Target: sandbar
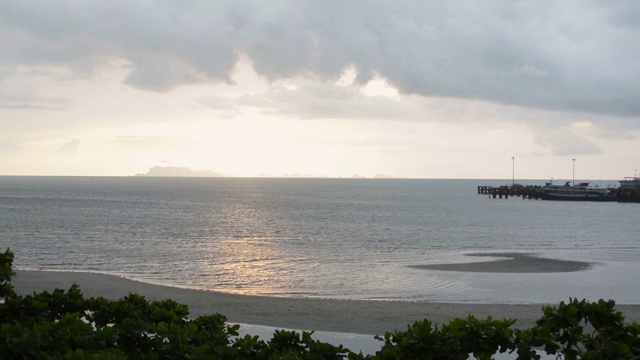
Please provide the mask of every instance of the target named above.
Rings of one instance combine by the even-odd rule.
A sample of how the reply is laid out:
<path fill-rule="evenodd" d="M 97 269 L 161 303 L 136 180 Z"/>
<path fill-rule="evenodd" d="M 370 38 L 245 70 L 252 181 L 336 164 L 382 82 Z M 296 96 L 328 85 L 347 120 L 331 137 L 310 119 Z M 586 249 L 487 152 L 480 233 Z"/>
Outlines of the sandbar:
<path fill-rule="evenodd" d="M 498 319 L 516 319 L 515 328 L 527 328 L 533 326 L 536 320 L 542 316 L 542 304 L 481 304 L 389 301 L 343 300 L 275 297 L 228 294 L 210 291 L 194 290 L 148 284 L 116 276 L 96 273 L 18 270 L 12 280 L 16 292 L 21 295 L 28 295 L 35 292 L 50 291 L 58 288 L 67 290 L 73 283 L 77 283 L 85 297 L 104 297 L 110 299 L 117 299 L 132 293 L 144 295 L 148 300 L 172 299 L 188 306 L 192 317 L 216 313 L 224 314 L 230 323 L 243 323 L 291 329 L 327 331 L 361 334 L 382 335 L 387 331 L 406 330 L 407 326 L 418 320 L 426 319 L 439 324 L 447 323 L 456 318 L 463 318 L 470 314 L 482 319 L 488 316 Z M 640 322 L 640 305 L 617 305 L 617 309 L 625 315 L 626 321 Z"/>
<path fill-rule="evenodd" d="M 525 253 L 473 253 L 466 256 L 487 257 L 495 257 L 502 258 L 497 260 L 463 263 L 432 264 L 418 265 L 411 265 L 412 268 L 447 271 L 468 272 L 512 273 L 553 273 L 582 271 L 591 268 L 594 264 L 587 262 L 544 258 Z"/>

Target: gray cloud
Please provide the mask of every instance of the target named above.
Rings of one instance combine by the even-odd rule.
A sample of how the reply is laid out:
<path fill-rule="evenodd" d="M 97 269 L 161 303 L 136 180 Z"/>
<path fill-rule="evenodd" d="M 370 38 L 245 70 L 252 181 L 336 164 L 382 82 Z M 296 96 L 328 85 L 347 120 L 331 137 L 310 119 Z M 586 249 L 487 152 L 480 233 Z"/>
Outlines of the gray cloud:
<path fill-rule="evenodd" d="M 75 2 L 25 1 L 0 3 L 0 62 L 24 65 L 64 64 L 80 75 L 115 57 L 125 59 L 132 65 L 126 81 L 129 85 L 155 91 L 168 91 L 180 85 L 207 82 L 233 82 L 231 72 L 240 55 L 245 54 L 250 58 L 257 73 L 271 80 L 310 75 L 328 81 L 336 80 L 345 68 L 352 67 L 358 71 L 357 83 L 364 84 L 375 75 L 383 77 L 405 94 L 482 100 L 518 106 L 611 115 L 634 118 L 640 117 L 640 24 L 637 20 L 640 4 L 633 2 L 567 1 L 491 1 L 487 2 L 447 1 L 294 1 L 223 0 L 182 2 L 159 1 L 141 2 L 119 1 Z"/>

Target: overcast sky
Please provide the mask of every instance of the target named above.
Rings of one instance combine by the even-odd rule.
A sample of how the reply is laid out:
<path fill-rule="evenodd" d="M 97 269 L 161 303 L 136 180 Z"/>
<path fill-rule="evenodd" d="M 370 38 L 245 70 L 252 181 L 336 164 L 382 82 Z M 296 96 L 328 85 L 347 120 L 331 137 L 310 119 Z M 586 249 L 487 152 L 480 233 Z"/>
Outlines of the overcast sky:
<path fill-rule="evenodd" d="M 576 180 L 620 179 L 640 169 L 640 2 L 623 0 L 439 1 L 416 0 L 228 1 L 4 1 L 0 1 L 0 175 L 134 175 L 155 166 L 187 167 L 238 176 L 304 174 L 340 177 L 385 175 L 415 178 L 513 178 L 561 179 L 572 179 L 574 168 Z"/>

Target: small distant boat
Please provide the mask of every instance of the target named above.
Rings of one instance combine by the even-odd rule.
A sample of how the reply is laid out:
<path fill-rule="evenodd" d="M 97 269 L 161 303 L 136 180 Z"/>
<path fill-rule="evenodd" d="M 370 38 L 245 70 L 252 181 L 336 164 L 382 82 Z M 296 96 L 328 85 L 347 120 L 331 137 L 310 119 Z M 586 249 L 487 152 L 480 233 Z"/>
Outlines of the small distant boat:
<path fill-rule="evenodd" d="M 603 188 L 595 186 L 590 186 L 589 183 L 581 183 L 577 185 L 570 185 L 570 182 L 566 182 L 565 185 L 555 185 L 548 183 L 543 187 L 537 189 L 536 194 L 539 199 L 546 200 L 586 201 L 594 201 L 598 202 L 617 201 L 618 190 L 614 188 Z"/>

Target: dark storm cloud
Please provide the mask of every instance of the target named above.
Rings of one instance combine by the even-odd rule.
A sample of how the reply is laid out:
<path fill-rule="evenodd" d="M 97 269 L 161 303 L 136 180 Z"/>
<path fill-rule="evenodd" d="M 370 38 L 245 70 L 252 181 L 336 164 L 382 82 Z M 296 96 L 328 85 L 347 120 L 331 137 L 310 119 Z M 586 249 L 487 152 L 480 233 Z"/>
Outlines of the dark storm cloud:
<path fill-rule="evenodd" d="M 624 1 L 416 1 L 265 1 L 229 0 L 223 1 L 6 1 L 0 3 L 0 63 L 19 65 L 51 64 L 68 66 L 78 73 L 89 72 L 96 66 L 115 58 L 126 59 L 132 68 L 125 82 L 133 86 L 154 91 L 167 91 L 183 84 L 207 82 L 234 82 L 231 73 L 239 57 L 244 53 L 250 58 L 257 73 L 270 80 L 309 75 L 327 81 L 335 81 L 347 67 L 357 69 L 356 84 L 364 84 L 376 75 L 385 78 L 403 94 L 485 100 L 498 103 L 547 109 L 604 114 L 633 118 L 640 117 L 640 3 Z"/>

